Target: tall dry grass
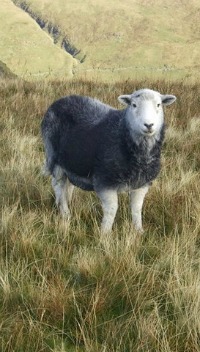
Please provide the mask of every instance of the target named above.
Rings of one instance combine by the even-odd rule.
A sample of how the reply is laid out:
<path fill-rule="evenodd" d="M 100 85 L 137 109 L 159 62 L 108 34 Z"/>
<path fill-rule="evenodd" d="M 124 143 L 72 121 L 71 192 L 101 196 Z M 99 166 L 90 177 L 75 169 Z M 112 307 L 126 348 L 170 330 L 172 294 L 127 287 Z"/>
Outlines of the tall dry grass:
<path fill-rule="evenodd" d="M 200 163 L 200 85 L 188 85 L 183 83 L 126 81 L 115 84 L 101 84 L 81 81 L 40 83 L 35 84 L 17 81 L 0 81 L 0 124 L 1 128 L 0 195 L 2 212 L 1 221 L 0 256 L 0 350 L 8 352 L 38 351 L 69 352 L 153 352 L 157 351 L 166 352 L 200 351 L 200 263 L 199 259 L 200 201 L 199 173 Z M 67 225 L 62 222 L 54 205 L 54 201 L 49 179 L 44 179 L 40 172 L 44 157 L 40 133 L 40 125 L 43 113 L 51 102 L 61 96 L 72 93 L 94 96 L 108 103 L 119 107 L 116 99 L 118 95 L 131 92 L 140 87 L 147 87 L 174 94 L 178 97 L 176 104 L 166 110 L 166 119 L 168 127 L 162 158 L 162 170 L 160 176 L 154 183 L 145 201 L 143 214 L 145 231 L 144 236 L 138 236 L 131 228 L 130 212 L 128 206 L 128 196 L 124 195 L 120 196 L 120 206 L 113 232 L 100 241 L 98 227 L 102 214 L 99 202 L 94 194 L 76 190 L 72 202 L 72 222 Z"/>

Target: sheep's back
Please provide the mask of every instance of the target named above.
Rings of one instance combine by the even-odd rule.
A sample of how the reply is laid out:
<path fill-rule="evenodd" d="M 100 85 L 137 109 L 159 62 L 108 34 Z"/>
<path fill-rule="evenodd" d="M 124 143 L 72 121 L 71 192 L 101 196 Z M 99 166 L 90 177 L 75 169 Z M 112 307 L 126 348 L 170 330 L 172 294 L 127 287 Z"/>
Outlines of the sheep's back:
<path fill-rule="evenodd" d="M 118 115 L 118 111 L 106 105 L 95 99 L 79 96 L 68 96 L 60 99 L 52 104 L 46 114 L 42 125 L 43 135 L 47 135 L 52 144 L 57 155 L 56 158 L 58 164 L 66 170 L 68 170 L 80 176 L 89 177 L 92 173 L 94 168 L 96 152 L 100 144 L 104 143 L 102 140 L 108 138 L 110 127 L 107 126 L 113 123 L 111 123 L 113 113 Z"/>
<path fill-rule="evenodd" d="M 81 126 L 85 126 L 89 125 L 89 126 L 98 124 L 101 121 L 105 119 L 107 115 L 111 110 L 116 111 L 108 105 L 104 104 L 97 99 L 93 99 L 89 97 L 74 95 L 71 96 L 63 97 L 52 104 L 48 110 L 53 111 L 57 119 L 59 119 L 61 126 L 69 123 L 73 125 L 77 124 Z"/>

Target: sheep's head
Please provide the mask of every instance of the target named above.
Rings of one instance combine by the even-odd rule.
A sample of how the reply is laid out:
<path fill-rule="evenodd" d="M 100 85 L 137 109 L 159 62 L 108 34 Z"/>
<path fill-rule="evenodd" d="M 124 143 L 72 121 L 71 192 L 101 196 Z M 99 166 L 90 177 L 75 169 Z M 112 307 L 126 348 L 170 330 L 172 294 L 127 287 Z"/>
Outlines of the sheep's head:
<path fill-rule="evenodd" d="M 123 104 L 127 106 L 126 118 L 133 133 L 137 135 L 143 135 L 150 138 L 151 137 L 159 135 L 164 122 L 163 105 L 169 105 L 173 103 L 177 98 L 173 95 L 163 95 L 156 91 L 148 89 L 143 89 L 136 91 L 130 95 L 122 95 L 117 98 Z"/>

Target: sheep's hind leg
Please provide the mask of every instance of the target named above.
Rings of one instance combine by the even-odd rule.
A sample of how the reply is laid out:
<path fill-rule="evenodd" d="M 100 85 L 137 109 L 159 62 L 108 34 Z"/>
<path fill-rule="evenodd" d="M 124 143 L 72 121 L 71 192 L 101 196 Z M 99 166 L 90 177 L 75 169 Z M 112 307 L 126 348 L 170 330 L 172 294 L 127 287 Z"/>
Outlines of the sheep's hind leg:
<path fill-rule="evenodd" d="M 57 167 L 52 178 L 52 186 L 54 190 L 56 199 L 56 204 L 59 209 L 60 209 L 61 215 L 65 218 L 69 219 L 70 217 L 70 213 L 68 205 L 68 198 L 67 189 L 68 183 L 67 176 L 63 173 L 61 168 Z"/>
<path fill-rule="evenodd" d="M 70 179 L 67 179 L 67 187 L 66 185 L 67 191 L 67 199 L 69 205 L 71 202 L 74 189 L 74 185 L 68 180 Z"/>
<path fill-rule="evenodd" d="M 148 191 L 149 187 L 148 185 L 147 185 L 143 187 L 135 190 L 132 190 L 130 194 L 131 202 L 131 206 L 132 220 L 134 225 L 136 229 L 137 230 L 142 233 L 143 232 L 142 221 L 142 209 L 143 203 L 145 196 Z"/>
<path fill-rule="evenodd" d="M 98 192 L 97 193 L 101 201 L 103 210 L 103 217 L 101 225 L 101 233 L 107 233 L 111 231 L 112 229 L 112 227 L 115 217 L 118 207 L 118 199 L 117 192 L 114 190 L 102 190 Z"/>

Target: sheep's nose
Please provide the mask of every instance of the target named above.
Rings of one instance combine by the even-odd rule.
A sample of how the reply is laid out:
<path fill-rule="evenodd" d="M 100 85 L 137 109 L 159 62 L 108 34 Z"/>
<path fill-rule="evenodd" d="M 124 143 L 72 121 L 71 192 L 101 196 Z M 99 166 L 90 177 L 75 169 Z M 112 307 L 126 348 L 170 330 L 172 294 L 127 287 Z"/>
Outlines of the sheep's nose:
<path fill-rule="evenodd" d="M 144 126 L 147 127 L 147 128 L 150 132 L 152 128 L 154 124 L 154 123 L 149 124 L 145 123 L 144 122 Z"/>

